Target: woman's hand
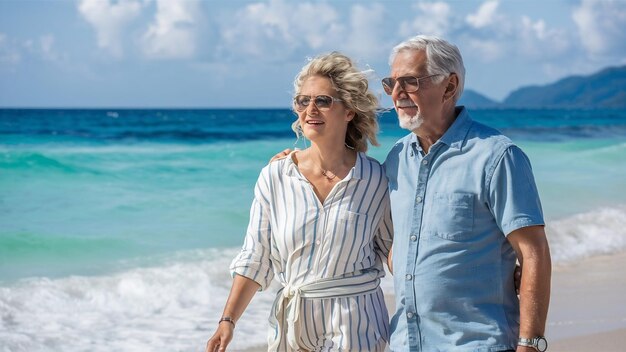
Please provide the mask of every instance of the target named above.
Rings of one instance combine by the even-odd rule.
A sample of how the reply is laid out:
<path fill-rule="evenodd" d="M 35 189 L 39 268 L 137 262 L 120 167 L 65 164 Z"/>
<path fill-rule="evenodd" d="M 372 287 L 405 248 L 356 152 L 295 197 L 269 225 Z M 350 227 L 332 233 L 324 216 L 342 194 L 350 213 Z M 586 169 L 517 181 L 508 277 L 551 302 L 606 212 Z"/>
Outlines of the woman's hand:
<path fill-rule="evenodd" d="M 223 313 L 222 318 L 218 324 L 217 330 L 214 334 L 208 341 L 206 347 L 206 352 L 224 352 L 231 341 L 233 337 L 233 333 L 235 325 L 234 321 L 239 319 L 256 292 L 260 289 L 260 284 L 246 277 L 237 274 L 234 278 L 230 293 Z"/>
<path fill-rule="evenodd" d="M 208 340 L 206 348 L 206 352 L 222 352 L 226 351 L 226 348 L 232 339 L 234 330 L 234 324 L 227 321 L 223 321 L 219 323 L 217 330 L 212 337 Z"/>

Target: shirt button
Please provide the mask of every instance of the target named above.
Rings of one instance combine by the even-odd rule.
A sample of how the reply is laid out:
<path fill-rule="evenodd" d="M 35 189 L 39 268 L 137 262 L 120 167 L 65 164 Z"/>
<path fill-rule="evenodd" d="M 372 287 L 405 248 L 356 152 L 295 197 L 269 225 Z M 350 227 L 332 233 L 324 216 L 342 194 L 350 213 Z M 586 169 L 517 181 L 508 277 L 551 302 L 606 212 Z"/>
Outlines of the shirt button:
<path fill-rule="evenodd" d="M 409 319 L 413 318 L 414 314 L 412 312 L 408 312 L 406 316 L 407 316 L 408 320 Z"/>
<path fill-rule="evenodd" d="M 417 196 L 416 199 L 416 203 L 421 203 L 422 199 L 422 197 L 421 196 Z"/>
<path fill-rule="evenodd" d="M 407 274 L 405 277 L 407 281 L 412 279 L 412 275 L 411 274 Z"/>
<path fill-rule="evenodd" d="M 427 165 L 428 164 L 428 160 L 426 159 L 425 158 L 422 162 L 423 165 Z"/>
<path fill-rule="evenodd" d="M 318 239 L 316 242 L 317 245 L 320 245 L 321 243 L 320 239 L 319 241 Z"/>
<path fill-rule="evenodd" d="M 411 237 L 410 235 L 410 240 L 415 242 L 417 240 L 417 236 L 416 235 L 412 235 Z"/>

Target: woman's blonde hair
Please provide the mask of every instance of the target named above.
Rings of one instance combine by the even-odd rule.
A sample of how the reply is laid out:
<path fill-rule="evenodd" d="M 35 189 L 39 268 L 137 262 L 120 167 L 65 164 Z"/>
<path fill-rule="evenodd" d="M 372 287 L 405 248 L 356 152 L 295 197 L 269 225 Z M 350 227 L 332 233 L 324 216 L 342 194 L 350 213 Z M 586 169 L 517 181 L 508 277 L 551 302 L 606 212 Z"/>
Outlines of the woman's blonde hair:
<path fill-rule="evenodd" d="M 321 76 L 329 78 L 333 87 L 337 92 L 345 107 L 355 112 L 354 118 L 349 122 L 345 138 L 345 142 L 348 147 L 353 148 L 357 151 L 365 152 L 368 147 L 368 142 L 375 146 L 379 146 L 376 135 L 378 131 L 377 113 L 379 105 L 377 97 L 368 89 L 369 84 L 366 75 L 360 71 L 356 67 L 348 57 L 338 52 L 333 52 L 328 54 L 317 56 L 304 66 L 293 82 L 296 95 L 300 93 L 302 85 L 306 79 L 312 76 Z M 301 131 L 298 119 L 291 126 L 299 137 Z"/>

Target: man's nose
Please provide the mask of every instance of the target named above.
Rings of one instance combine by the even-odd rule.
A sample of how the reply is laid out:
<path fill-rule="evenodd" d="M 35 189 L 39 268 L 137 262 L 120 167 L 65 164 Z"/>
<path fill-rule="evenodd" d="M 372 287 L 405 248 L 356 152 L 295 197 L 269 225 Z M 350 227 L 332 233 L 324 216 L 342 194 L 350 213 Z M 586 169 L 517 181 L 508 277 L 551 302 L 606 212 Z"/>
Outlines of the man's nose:
<path fill-rule="evenodd" d="M 395 98 L 404 98 L 408 97 L 408 95 L 404 89 L 403 89 L 401 84 L 398 82 L 397 81 L 393 88 L 392 93 L 392 97 Z"/>

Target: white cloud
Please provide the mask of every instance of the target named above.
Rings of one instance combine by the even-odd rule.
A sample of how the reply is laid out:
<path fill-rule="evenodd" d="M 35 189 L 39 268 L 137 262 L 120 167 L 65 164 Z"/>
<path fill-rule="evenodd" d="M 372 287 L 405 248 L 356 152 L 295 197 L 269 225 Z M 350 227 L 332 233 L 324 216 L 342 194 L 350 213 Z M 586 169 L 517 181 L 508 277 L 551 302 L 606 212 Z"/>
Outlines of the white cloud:
<path fill-rule="evenodd" d="M 144 54 L 151 58 L 165 59 L 182 58 L 190 58 L 196 53 L 196 33 L 195 29 L 200 11 L 199 2 L 195 1 L 175 0 L 157 0 L 157 10 L 154 21 L 149 27 L 143 36 L 142 41 Z"/>
<path fill-rule="evenodd" d="M 221 35 L 219 49 L 215 55 L 222 60 L 226 57 L 233 59 L 279 62 L 291 61 L 295 58 L 299 60 L 305 57 L 335 50 L 343 52 L 357 60 L 367 62 L 374 59 L 378 60 L 386 56 L 393 40 L 385 40 L 385 8 L 380 4 L 357 4 L 343 9 L 341 14 L 332 3 L 300 2 L 289 2 L 282 0 L 271 0 L 266 3 L 256 3 L 248 4 L 223 20 L 220 26 Z"/>
<path fill-rule="evenodd" d="M 7 35 L 3 33 L 0 33 L 0 64 L 6 64 L 13 65 L 17 64 L 21 61 L 21 57 L 20 53 L 10 41 Z"/>
<path fill-rule="evenodd" d="M 475 28 L 482 28 L 489 25 L 493 23 L 499 3 L 497 0 L 491 0 L 483 3 L 480 7 L 476 13 L 466 15 L 466 22 L 471 26 Z"/>
<path fill-rule="evenodd" d="M 626 2 L 622 1 L 608 0 L 583 0 L 579 7 L 575 8 L 571 16 L 578 27 L 578 31 L 584 48 L 592 55 L 624 55 L 626 52 Z"/>
<path fill-rule="evenodd" d="M 329 47 L 337 49 L 339 44 L 345 39 L 345 26 L 339 23 L 339 16 L 334 7 L 325 3 L 314 4 L 306 2 L 300 3 L 290 3 L 280 0 L 271 0 L 267 3 L 256 3 L 250 4 L 236 12 L 232 17 L 222 23 L 221 30 L 221 54 L 229 54 L 234 57 L 250 58 L 273 61 L 280 61 L 292 56 L 295 51 L 305 49 L 323 50 Z"/>
<path fill-rule="evenodd" d="M 39 42 L 39 47 L 41 55 L 44 60 L 52 61 L 56 61 L 60 59 L 61 55 L 56 51 L 55 46 L 55 36 L 51 34 L 47 34 L 40 37 Z"/>
<path fill-rule="evenodd" d="M 251 4 L 240 10 L 233 16 L 233 20 L 226 21 L 221 31 L 222 39 L 224 46 L 223 50 L 237 54 L 256 57 L 260 57 L 267 54 L 271 47 L 284 46 L 280 49 L 286 51 L 291 49 L 285 47 L 290 40 L 291 35 L 288 30 L 287 20 L 291 18 L 288 14 L 288 4 L 285 4 L 280 1 L 271 1 L 268 3 L 257 3 Z"/>
<path fill-rule="evenodd" d="M 283 37 L 288 45 L 292 47 L 308 49 L 309 48 L 318 51 L 327 49 L 330 46 L 339 45 L 344 39 L 346 28 L 340 21 L 340 16 L 336 9 L 329 4 L 321 3 L 316 3 L 304 2 L 294 6 L 283 7 L 282 11 L 289 11 L 286 17 L 290 19 L 286 21 L 284 17 L 276 19 L 272 24 L 277 26 L 278 22 L 283 22 L 281 29 L 286 34 Z M 276 5 L 282 3 L 281 1 L 275 1 Z M 321 12 L 325 15 L 320 16 Z"/>
<path fill-rule="evenodd" d="M 29 39 L 19 42 L 10 39 L 6 34 L 0 33 L 0 63 L 9 64 L 18 64 L 24 59 L 30 59 L 41 60 L 59 63 L 63 61 L 67 61 L 68 55 L 58 51 L 55 44 L 56 40 L 54 35 L 50 34 L 41 35 L 38 39 Z"/>
<path fill-rule="evenodd" d="M 469 49 L 468 54 L 472 52 L 472 56 L 479 58 L 483 62 L 489 63 L 497 60 L 503 57 L 505 51 L 503 47 L 502 43 L 496 40 L 489 40 L 477 38 L 467 38 L 465 41 L 467 46 L 466 50 Z"/>
<path fill-rule="evenodd" d="M 526 16 L 522 16 L 518 33 L 519 40 L 518 50 L 521 50 L 521 54 L 527 57 L 541 59 L 557 57 L 566 53 L 571 47 L 571 38 L 563 29 L 549 28 L 543 19 L 535 21 Z"/>
<path fill-rule="evenodd" d="M 400 35 L 404 37 L 422 34 L 435 35 L 445 37 L 450 27 L 451 8 L 446 2 L 419 2 L 414 7 L 420 14 L 411 21 L 403 21 L 400 25 Z"/>
<path fill-rule="evenodd" d="M 464 24 L 460 27 L 455 28 L 455 33 L 459 34 L 460 44 L 468 49 L 466 54 L 484 63 L 492 63 L 512 55 L 536 62 L 542 62 L 566 55 L 571 48 L 572 37 L 565 30 L 550 27 L 543 18 L 534 20 L 525 15 L 516 15 L 509 13 L 498 12 L 498 6 L 499 2 L 490 0 L 482 4 L 476 12 L 466 16 Z"/>
<path fill-rule="evenodd" d="M 393 43 L 385 40 L 383 36 L 384 31 L 380 30 L 385 24 L 385 8 L 380 4 L 374 4 L 369 7 L 358 5 L 352 7 L 350 18 L 350 26 L 348 38 L 344 45 L 347 51 L 358 58 L 375 59 L 380 59 L 388 55 L 390 48 Z"/>
<path fill-rule="evenodd" d="M 80 13 L 85 19 L 89 23 L 93 26 L 97 34 L 97 39 L 98 47 L 108 52 L 113 56 L 118 58 L 123 56 L 122 34 L 124 29 L 129 23 L 140 15 L 144 5 L 141 1 L 131 0 L 122 0 L 118 1 L 106 0 L 80 0 L 78 8 Z"/>

